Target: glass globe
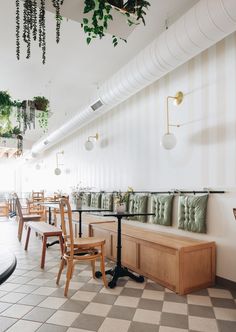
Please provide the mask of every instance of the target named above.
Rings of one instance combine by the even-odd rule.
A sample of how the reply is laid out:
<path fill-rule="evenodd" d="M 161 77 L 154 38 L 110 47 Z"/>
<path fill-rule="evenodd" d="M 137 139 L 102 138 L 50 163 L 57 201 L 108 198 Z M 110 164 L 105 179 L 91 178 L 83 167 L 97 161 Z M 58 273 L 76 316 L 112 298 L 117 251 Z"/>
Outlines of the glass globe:
<path fill-rule="evenodd" d="M 89 141 L 86 141 L 85 144 L 85 148 L 87 151 L 91 151 L 93 148 L 93 142 Z"/>
<path fill-rule="evenodd" d="M 161 140 L 161 142 L 160 142 L 162 147 L 168 150 L 172 149 L 176 146 L 177 140 L 174 134 L 170 133 L 165 133 L 167 134 L 164 134 Z"/>
<path fill-rule="evenodd" d="M 55 168 L 54 172 L 56 176 L 57 175 L 60 175 L 61 173 L 61 172 L 60 168 Z"/>

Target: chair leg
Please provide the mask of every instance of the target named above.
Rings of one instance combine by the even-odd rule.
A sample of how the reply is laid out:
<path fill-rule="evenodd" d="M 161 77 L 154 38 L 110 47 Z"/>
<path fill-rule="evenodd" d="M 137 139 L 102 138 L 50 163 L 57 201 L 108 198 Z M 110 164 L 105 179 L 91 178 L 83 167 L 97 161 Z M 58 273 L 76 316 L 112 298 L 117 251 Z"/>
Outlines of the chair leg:
<path fill-rule="evenodd" d="M 21 220 L 19 220 L 18 225 L 18 238 L 20 242 L 22 238 L 23 228 L 23 221 Z"/>
<path fill-rule="evenodd" d="M 63 238 L 62 235 L 59 235 L 59 240 L 61 252 L 62 257 L 63 256 L 64 250 L 63 242 Z"/>
<path fill-rule="evenodd" d="M 101 257 L 100 255 L 101 269 L 102 277 L 104 285 L 107 288 L 108 287 L 107 282 L 105 271 L 105 260 L 104 251 L 104 247 L 102 244 L 101 249 Z"/>
<path fill-rule="evenodd" d="M 41 267 L 43 270 L 45 263 L 46 250 L 47 240 L 47 236 L 43 235 L 43 243 L 42 250 L 41 263 Z"/>
<path fill-rule="evenodd" d="M 57 277 L 56 284 L 58 285 L 59 284 L 61 275 L 65 265 L 65 259 L 62 257 L 59 270 Z"/>
<path fill-rule="evenodd" d="M 28 245 L 31 231 L 31 229 L 32 228 L 28 227 L 26 240 L 25 244 L 25 248 L 23 249 L 27 250 L 28 249 Z"/>
<path fill-rule="evenodd" d="M 64 296 L 67 296 L 68 291 L 70 282 L 72 276 L 73 264 L 73 260 L 69 260 L 68 259 L 67 264 L 68 262 L 67 267 L 66 282 L 64 292 Z"/>
<path fill-rule="evenodd" d="M 91 262 L 92 272 L 93 278 L 96 279 L 95 272 L 95 264 L 96 260 L 92 260 Z"/>

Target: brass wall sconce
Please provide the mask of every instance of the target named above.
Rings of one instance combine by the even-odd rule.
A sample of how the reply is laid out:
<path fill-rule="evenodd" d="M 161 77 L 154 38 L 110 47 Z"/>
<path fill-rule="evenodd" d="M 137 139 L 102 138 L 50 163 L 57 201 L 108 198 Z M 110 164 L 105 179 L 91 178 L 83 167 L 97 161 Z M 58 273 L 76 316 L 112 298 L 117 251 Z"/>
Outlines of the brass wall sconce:
<path fill-rule="evenodd" d="M 55 176 L 56 175 L 60 175 L 61 173 L 61 169 L 58 167 L 64 165 L 60 163 L 59 163 L 58 159 L 58 155 L 62 154 L 60 155 L 64 154 L 64 151 L 60 151 L 62 152 L 57 152 L 56 155 L 56 167 L 54 171 Z"/>
<path fill-rule="evenodd" d="M 183 100 L 184 96 L 183 92 L 179 91 L 180 92 L 177 92 L 175 96 L 167 96 L 166 103 L 166 122 L 167 126 L 166 128 L 166 132 L 163 136 L 160 143 L 161 143 L 161 146 L 166 149 L 173 149 L 175 146 L 177 142 L 177 140 L 174 134 L 170 132 L 170 127 L 180 127 L 180 125 L 172 124 L 169 123 L 169 100 L 173 100 L 173 104 L 177 106 L 181 104 Z"/>
<path fill-rule="evenodd" d="M 89 151 L 90 151 L 94 148 L 94 144 L 93 141 L 97 141 L 99 137 L 98 133 L 97 132 L 95 136 L 89 136 L 87 140 L 84 145 L 86 150 Z"/>

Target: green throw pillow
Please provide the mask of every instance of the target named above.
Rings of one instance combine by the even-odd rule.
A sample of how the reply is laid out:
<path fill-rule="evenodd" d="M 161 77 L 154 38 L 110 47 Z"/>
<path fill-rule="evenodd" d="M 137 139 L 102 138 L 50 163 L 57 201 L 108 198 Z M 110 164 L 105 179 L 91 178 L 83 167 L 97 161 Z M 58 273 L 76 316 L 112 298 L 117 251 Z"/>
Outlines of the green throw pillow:
<path fill-rule="evenodd" d="M 82 200 L 82 205 L 86 206 L 90 206 L 91 200 L 91 193 L 83 193 Z"/>
<path fill-rule="evenodd" d="M 147 206 L 148 196 L 146 195 L 130 194 L 129 199 L 129 205 L 128 212 L 131 213 L 146 213 L 147 211 Z M 128 219 L 133 220 L 137 220 L 142 222 L 146 222 L 147 220 L 147 216 L 140 216 L 136 215 L 138 216 L 129 217 Z"/>
<path fill-rule="evenodd" d="M 173 199 L 174 195 L 163 195 L 155 194 L 151 196 L 151 213 L 155 214 L 156 215 L 152 217 L 152 221 L 155 225 L 156 224 L 167 226 L 171 226 L 172 224 L 172 213 Z"/>
<path fill-rule="evenodd" d="M 109 210 L 112 210 L 113 208 L 113 196 L 110 192 L 109 194 L 107 193 L 102 193 L 101 200 L 101 208 Z"/>
<path fill-rule="evenodd" d="M 91 193 L 91 202 L 90 206 L 94 208 L 100 208 L 101 206 L 101 193 Z"/>
<path fill-rule="evenodd" d="M 207 207 L 208 195 L 194 196 L 185 196 L 185 195 L 179 197 L 178 214 L 178 228 L 193 232 L 202 233 L 206 233 L 206 217 Z"/>

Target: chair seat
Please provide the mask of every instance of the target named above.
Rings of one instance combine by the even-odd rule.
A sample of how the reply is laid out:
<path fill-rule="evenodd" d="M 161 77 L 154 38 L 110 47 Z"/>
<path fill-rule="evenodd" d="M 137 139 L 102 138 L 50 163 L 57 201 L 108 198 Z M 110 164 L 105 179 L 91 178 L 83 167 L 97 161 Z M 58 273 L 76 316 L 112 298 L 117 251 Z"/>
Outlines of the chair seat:
<path fill-rule="evenodd" d="M 85 237 L 81 238 L 75 238 L 74 241 L 74 247 L 87 248 L 93 247 L 100 246 L 100 245 L 105 243 L 105 239 L 101 238 L 93 237 Z M 67 245 L 70 246 L 70 241 L 68 238 L 67 243 Z"/>
<path fill-rule="evenodd" d="M 26 214 L 28 215 L 23 215 L 23 219 L 32 219 L 41 218 L 41 216 L 37 214 Z"/>

